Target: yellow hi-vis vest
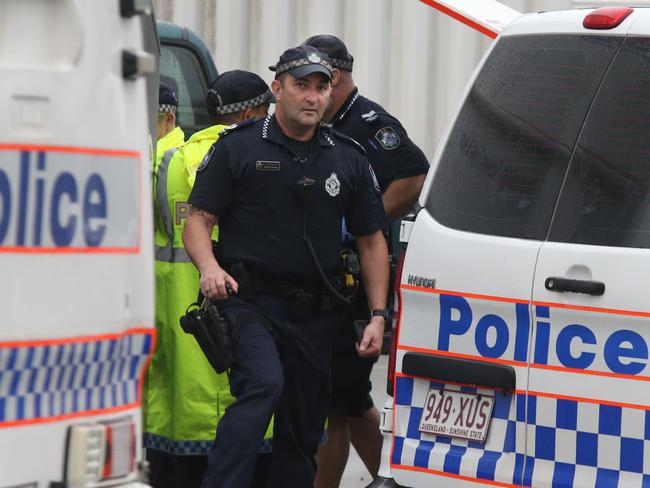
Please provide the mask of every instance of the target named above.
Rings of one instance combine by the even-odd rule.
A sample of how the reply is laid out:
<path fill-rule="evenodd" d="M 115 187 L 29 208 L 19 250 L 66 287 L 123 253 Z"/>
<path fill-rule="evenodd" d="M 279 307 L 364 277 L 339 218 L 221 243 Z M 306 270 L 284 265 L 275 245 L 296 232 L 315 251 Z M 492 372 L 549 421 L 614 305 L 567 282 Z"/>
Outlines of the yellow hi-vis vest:
<path fill-rule="evenodd" d="M 169 149 L 181 147 L 185 140 L 185 136 L 182 130 L 178 126 L 157 141 L 156 150 L 156 158 L 153 170 L 155 175 L 164 155 Z"/>
<path fill-rule="evenodd" d="M 170 150 L 165 154 L 157 170 L 154 196 L 157 213 L 155 239 L 156 313 L 157 345 L 149 368 L 144 422 L 145 446 L 178 455 L 191 454 L 207 454 L 214 440 L 216 425 L 226 409 L 235 400 L 230 393 L 227 374 L 216 375 L 193 336 L 183 332 L 178 321 L 189 305 L 197 300 L 199 288 L 199 275 L 183 246 L 182 233 L 189 210 L 188 200 L 198 166 L 225 126 L 213 126 L 196 133 L 176 151 Z M 262 450 L 270 450 L 270 427 L 263 446 Z"/>

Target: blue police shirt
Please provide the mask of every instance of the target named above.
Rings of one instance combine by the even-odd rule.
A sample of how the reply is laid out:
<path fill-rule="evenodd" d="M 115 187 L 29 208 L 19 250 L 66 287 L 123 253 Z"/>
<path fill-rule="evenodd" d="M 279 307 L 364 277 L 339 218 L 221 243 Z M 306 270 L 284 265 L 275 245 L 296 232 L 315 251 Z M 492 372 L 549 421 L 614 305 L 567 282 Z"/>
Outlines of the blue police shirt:
<path fill-rule="evenodd" d="M 240 261 L 285 280 L 304 282 L 318 282 L 318 275 L 303 238 L 303 211 L 306 211 L 306 228 L 322 267 L 327 274 L 335 275 L 340 272 L 341 225 L 344 217 L 349 231 L 356 236 L 367 235 L 386 228 L 386 219 L 377 182 L 361 147 L 355 142 L 324 124 L 319 125 L 311 154 L 306 157 L 297 156 L 288 148 L 275 116 L 270 115 L 263 120 L 245 123 L 226 131 L 214 145 L 200 166 L 189 203 L 219 217 L 218 259 L 221 265 L 226 266 Z M 296 190 L 296 182 L 304 177 L 316 180 L 311 198 L 304 206 Z"/>
<path fill-rule="evenodd" d="M 335 129 L 359 142 L 364 148 L 379 182 L 382 193 L 392 181 L 426 173 L 429 168 L 429 164 L 424 154 L 418 146 L 413 143 L 399 121 L 378 104 L 360 95 L 356 87 L 332 120 Z"/>

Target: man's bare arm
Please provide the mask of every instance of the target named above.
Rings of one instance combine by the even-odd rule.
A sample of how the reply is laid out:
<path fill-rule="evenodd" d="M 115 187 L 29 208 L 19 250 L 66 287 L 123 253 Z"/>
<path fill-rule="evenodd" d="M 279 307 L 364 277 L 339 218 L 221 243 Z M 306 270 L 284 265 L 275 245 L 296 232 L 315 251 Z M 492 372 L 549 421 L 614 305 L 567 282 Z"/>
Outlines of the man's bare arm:
<path fill-rule="evenodd" d="M 362 274 L 369 310 L 380 309 L 385 309 L 389 276 L 389 265 L 386 241 L 380 230 L 372 234 L 357 237 L 356 241 L 360 256 Z M 364 332 L 362 340 L 357 347 L 358 354 L 363 357 L 377 356 L 381 351 L 385 323 L 383 317 L 372 317 Z"/>
<path fill-rule="evenodd" d="M 421 191 L 426 175 L 427 174 L 424 174 L 395 180 L 389 184 L 382 196 L 385 212 L 389 221 L 391 223 L 409 213 L 414 206 Z"/>
<path fill-rule="evenodd" d="M 184 227 L 183 242 L 189 255 L 200 274 L 200 284 L 203 295 L 213 299 L 224 299 L 228 296 L 226 285 L 230 286 L 236 294 L 238 287 L 238 283 L 220 267 L 213 253 L 211 238 L 212 231 L 218 220 L 216 216 L 206 211 L 192 207 Z"/>

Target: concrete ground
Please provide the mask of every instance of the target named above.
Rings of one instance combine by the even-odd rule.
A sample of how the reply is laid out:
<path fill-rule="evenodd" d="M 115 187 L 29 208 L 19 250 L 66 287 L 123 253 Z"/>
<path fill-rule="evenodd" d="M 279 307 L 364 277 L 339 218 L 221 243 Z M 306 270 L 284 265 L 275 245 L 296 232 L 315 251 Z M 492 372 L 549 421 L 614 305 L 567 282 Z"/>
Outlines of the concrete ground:
<path fill-rule="evenodd" d="M 364 488 L 372 481 L 371 477 L 355 450 L 351 446 L 348 462 L 339 488 Z M 376 406 L 380 411 L 384 404 L 386 393 L 386 383 L 388 356 L 383 354 L 374 366 L 371 377 L 372 384 L 373 388 L 371 394 Z"/>

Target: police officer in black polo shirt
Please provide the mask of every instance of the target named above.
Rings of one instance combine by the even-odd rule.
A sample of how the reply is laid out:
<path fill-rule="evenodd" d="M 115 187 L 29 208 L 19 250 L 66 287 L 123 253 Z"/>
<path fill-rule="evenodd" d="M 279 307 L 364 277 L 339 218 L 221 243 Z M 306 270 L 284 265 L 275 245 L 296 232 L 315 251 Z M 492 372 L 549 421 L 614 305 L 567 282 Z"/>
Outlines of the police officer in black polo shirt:
<path fill-rule="evenodd" d="M 360 95 L 352 76 L 354 58 L 340 39 L 331 35 L 319 35 L 308 38 L 303 44 L 315 47 L 328 55 L 333 68 L 331 104 L 324 116 L 335 128 L 363 145 L 379 181 L 384 207 L 390 223 L 398 220 L 412 209 L 421 190 L 429 165 L 425 155 L 410 139 L 399 121 L 378 104 Z M 365 316 L 367 305 L 364 297 L 361 293 L 354 304 L 346 309 L 347 320 L 334 336 L 332 407 L 328 423 L 328 442 L 320 447 L 317 458 L 319 467 L 316 488 L 338 487 L 347 461 L 349 444 L 353 444 L 372 476 L 376 477 L 379 469 L 382 439 L 379 430 L 379 413 L 372 402 L 370 376 L 374 359 L 357 357 L 354 344 L 356 340 L 349 323 Z"/>
<path fill-rule="evenodd" d="M 185 227 L 184 243 L 201 276 L 201 291 L 207 296 L 218 301 L 221 312 L 232 319 L 235 362 L 230 374 L 231 389 L 237 400 L 226 412 L 218 426 L 203 487 L 238 488 L 249 486 L 259 446 L 271 414 L 275 414 L 270 487 L 312 487 L 316 466 L 314 458 L 328 409 L 331 350 L 331 329 L 338 319 L 336 295 L 340 295 L 340 234 L 343 217 L 357 239 L 370 308 L 385 309 L 388 275 L 387 250 L 382 231 L 386 224 L 377 182 L 360 146 L 321 122 L 331 94 L 331 69 L 326 56 L 310 46 L 287 49 L 279 59 L 272 90 L 276 99 L 276 112 L 262 121 L 243 123 L 224 133 L 200 166 L 190 201 L 193 207 Z M 380 353 L 384 323 L 382 317 L 372 317 L 358 346 L 359 355 L 371 357 Z M 212 251 L 210 233 L 218 220 L 220 233 L 216 259 Z"/>

